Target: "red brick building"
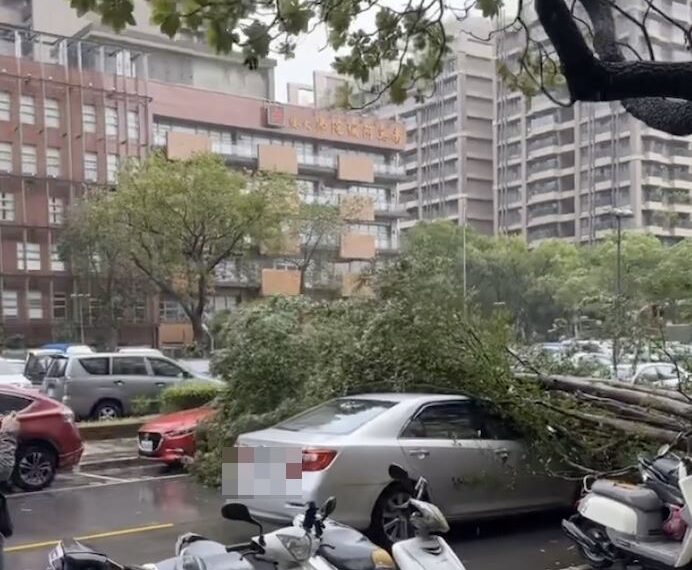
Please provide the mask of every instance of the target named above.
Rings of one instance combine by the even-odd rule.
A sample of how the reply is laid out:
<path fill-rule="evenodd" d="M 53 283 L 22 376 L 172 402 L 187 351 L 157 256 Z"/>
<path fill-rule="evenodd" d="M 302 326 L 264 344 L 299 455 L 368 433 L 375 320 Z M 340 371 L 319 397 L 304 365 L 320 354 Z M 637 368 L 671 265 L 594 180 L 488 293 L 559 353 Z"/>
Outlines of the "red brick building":
<path fill-rule="evenodd" d="M 402 175 L 397 153 L 405 146 L 405 132 L 400 124 L 271 103 L 264 100 L 149 79 L 146 54 L 115 46 L 6 28 L 0 42 L 0 280 L 2 321 L 6 336 L 21 335 L 29 346 L 52 340 L 63 340 L 69 329 L 82 328 L 87 341 L 97 340 L 99 332 L 92 326 L 88 286 L 73 279 L 56 251 L 61 229 L 69 205 L 88 187 L 113 184 L 119 163 L 126 157 L 143 157 L 152 147 L 165 147 L 170 158 L 181 158 L 203 149 L 223 154 L 230 166 L 278 170 L 296 175 L 314 199 L 339 205 L 355 194 L 369 199 L 358 220 L 349 220 L 334 261 L 316 269 L 310 287 L 316 294 L 348 294 L 355 274 L 379 254 L 394 253 L 398 249 L 396 183 Z M 230 264 L 219 270 L 217 290 L 209 312 L 233 307 L 239 302 L 265 293 L 295 294 L 295 273 L 271 259 L 244 260 L 242 268 Z M 120 342 L 130 344 L 184 343 L 190 333 L 174 302 L 144 298 L 120 332 Z"/>

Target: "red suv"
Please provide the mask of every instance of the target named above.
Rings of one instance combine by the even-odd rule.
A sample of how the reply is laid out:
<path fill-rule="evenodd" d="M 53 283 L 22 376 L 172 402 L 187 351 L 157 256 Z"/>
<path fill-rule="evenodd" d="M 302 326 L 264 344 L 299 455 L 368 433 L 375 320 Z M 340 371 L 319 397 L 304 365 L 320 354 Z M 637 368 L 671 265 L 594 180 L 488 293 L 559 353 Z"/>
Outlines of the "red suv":
<path fill-rule="evenodd" d="M 4 415 L 17 410 L 20 425 L 15 469 L 12 480 L 15 485 L 26 491 L 35 491 L 47 487 L 53 480 L 58 470 L 68 470 L 79 464 L 83 451 L 82 440 L 78 429 L 75 424 L 73 412 L 62 404 L 33 391 L 22 390 L 10 387 L 0 386 L 0 414 Z"/>

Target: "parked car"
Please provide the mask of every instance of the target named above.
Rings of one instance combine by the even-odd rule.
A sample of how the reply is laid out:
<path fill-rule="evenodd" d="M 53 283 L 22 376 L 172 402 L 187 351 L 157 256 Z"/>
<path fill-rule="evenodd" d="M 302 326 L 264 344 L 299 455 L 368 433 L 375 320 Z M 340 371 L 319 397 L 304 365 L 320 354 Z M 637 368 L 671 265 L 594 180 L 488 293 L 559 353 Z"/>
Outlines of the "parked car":
<path fill-rule="evenodd" d="M 321 503 L 332 494 L 338 499 L 334 519 L 359 529 L 369 529 L 383 545 L 401 539 L 407 530 L 400 524 L 401 508 L 410 496 L 405 488 L 388 478 L 388 466 L 393 463 L 403 465 L 415 479 L 422 474 L 429 482 L 432 502 L 439 506 L 449 520 L 477 519 L 501 514 L 529 512 L 550 508 L 572 506 L 578 491 L 574 484 L 542 473 L 509 426 L 484 410 L 480 404 L 461 396 L 414 394 L 370 394 L 334 399 L 267 429 L 238 436 L 236 446 L 295 447 L 302 449 L 302 497 L 284 498 L 277 495 L 244 499 L 254 517 L 283 525 L 304 508 L 307 501 Z"/>
<path fill-rule="evenodd" d="M 23 360 L 0 358 L 0 386 L 11 386 L 23 389 L 32 389 L 32 383 L 28 380 L 24 374 L 25 363 Z"/>
<path fill-rule="evenodd" d="M 141 355 L 122 353 L 96 353 L 85 355 L 58 356 L 54 358 L 42 384 L 41 392 L 63 403 L 72 409 L 78 418 L 111 419 L 130 414 L 132 410 L 132 402 L 138 398 L 155 398 L 166 388 L 185 382 L 199 382 L 223 385 L 220 381 L 198 377 L 174 361 L 163 356 Z"/>
<path fill-rule="evenodd" d="M 156 418 L 140 427 L 138 437 L 138 447 L 140 456 L 170 465 L 180 464 L 186 458 L 193 457 L 196 449 L 195 431 L 200 423 L 212 417 L 216 411 L 210 404 L 200 407 L 162 415 Z"/>
<path fill-rule="evenodd" d="M 683 383 L 689 382 L 690 374 L 685 369 L 670 362 L 650 362 L 638 364 L 635 369 L 630 365 L 618 365 L 617 377 L 619 381 L 635 385 L 640 385 L 660 388 L 677 389 L 681 379 Z"/>
<path fill-rule="evenodd" d="M 62 355 L 75 354 L 86 354 L 93 353 L 92 349 L 85 345 L 75 345 L 64 343 L 47 344 L 38 349 L 30 350 L 27 355 L 24 370 L 24 374 L 30 381 L 33 385 L 40 386 L 54 357 Z"/>
<path fill-rule="evenodd" d="M 58 470 L 69 470 L 79 464 L 83 451 L 83 445 L 79 431 L 75 424 L 73 412 L 63 405 L 33 391 L 22 390 L 0 385 L 0 414 L 6 414 L 14 411 L 18 412 L 19 428 L 16 462 L 12 480 L 15 485 L 27 491 L 35 491 L 47 487 L 53 480 Z"/>

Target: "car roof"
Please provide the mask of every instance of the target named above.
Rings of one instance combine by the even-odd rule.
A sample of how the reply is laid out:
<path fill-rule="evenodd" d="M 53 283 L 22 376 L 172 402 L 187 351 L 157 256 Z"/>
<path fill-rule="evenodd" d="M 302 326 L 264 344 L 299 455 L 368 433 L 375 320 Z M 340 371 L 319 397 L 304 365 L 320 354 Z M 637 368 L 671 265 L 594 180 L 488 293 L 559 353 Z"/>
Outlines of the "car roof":
<path fill-rule="evenodd" d="M 342 398 L 378 400 L 385 400 L 399 403 L 421 401 L 419 402 L 468 399 L 466 396 L 458 394 L 444 394 L 422 393 L 402 393 L 390 392 L 388 393 L 369 393 L 346 396 Z"/>

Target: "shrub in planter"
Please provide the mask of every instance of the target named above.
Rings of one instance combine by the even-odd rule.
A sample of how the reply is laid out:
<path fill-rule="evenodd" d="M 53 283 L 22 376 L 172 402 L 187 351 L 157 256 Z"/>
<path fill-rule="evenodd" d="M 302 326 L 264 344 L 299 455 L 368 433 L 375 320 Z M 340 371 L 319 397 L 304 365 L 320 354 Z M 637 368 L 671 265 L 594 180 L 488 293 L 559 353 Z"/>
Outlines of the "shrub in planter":
<path fill-rule="evenodd" d="M 132 400 L 132 415 L 137 416 L 143 416 L 160 413 L 161 409 L 161 400 L 158 398 L 152 398 L 141 396 Z"/>
<path fill-rule="evenodd" d="M 192 383 L 183 385 L 172 387 L 163 391 L 161 395 L 161 411 L 165 413 L 195 408 L 211 402 L 219 393 L 219 388 L 210 384 L 196 383 Z"/>

